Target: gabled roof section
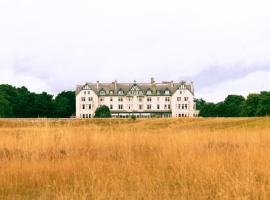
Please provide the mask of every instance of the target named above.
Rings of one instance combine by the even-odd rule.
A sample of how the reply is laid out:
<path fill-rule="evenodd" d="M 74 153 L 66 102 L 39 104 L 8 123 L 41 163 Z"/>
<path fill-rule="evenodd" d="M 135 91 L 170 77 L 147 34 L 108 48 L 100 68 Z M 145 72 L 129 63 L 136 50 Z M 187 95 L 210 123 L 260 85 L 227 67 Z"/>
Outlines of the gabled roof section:
<path fill-rule="evenodd" d="M 154 83 L 156 82 L 148 83 L 117 83 L 117 81 L 114 82 L 110 83 L 87 83 L 83 85 L 78 85 L 76 89 L 76 96 L 81 90 L 85 89 L 89 89 L 92 90 L 99 96 L 100 91 L 104 89 L 106 97 L 107 96 L 117 96 L 120 89 L 121 90 L 122 90 L 124 94 L 122 95 L 132 95 L 130 92 L 135 91 L 143 93 L 139 95 L 147 95 L 147 91 L 150 89 L 153 93 L 150 95 L 155 95 L 166 96 L 165 91 L 168 90 L 170 91 L 170 95 L 173 95 L 179 88 L 181 89 L 185 89 L 189 90 L 194 95 L 193 82 L 189 83 L 189 84 L 184 81 L 183 81 L 176 83 L 172 82 L 172 81 L 168 82 Z"/>

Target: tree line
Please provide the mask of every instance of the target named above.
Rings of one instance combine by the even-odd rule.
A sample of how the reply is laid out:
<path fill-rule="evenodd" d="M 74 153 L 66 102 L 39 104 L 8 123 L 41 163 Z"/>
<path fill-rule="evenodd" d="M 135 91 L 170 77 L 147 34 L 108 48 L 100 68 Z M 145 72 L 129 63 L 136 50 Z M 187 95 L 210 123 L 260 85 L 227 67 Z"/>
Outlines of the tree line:
<path fill-rule="evenodd" d="M 270 116 L 270 92 L 263 91 L 258 94 L 249 94 L 246 99 L 243 96 L 239 95 L 228 95 L 225 99 L 224 101 L 216 103 L 207 102 L 202 99 L 197 99 L 196 101 L 197 109 L 201 111 L 199 115 L 203 117 L 251 117 L 266 116 Z"/>
<path fill-rule="evenodd" d="M 60 93 L 54 98 L 53 95 L 49 94 L 45 92 L 39 94 L 31 92 L 25 87 L 14 87 L 3 83 L 0 87 L 0 117 L 5 117 L 10 118 L 14 117 L 19 118 L 34 118 L 38 117 L 59 118 L 64 118 L 69 117 L 75 115 L 75 92 L 71 91 L 64 91 Z"/>
<path fill-rule="evenodd" d="M 4 117 L 30 118 L 42 117 L 55 118 L 67 118 L 75 115 L 75 91 L 64 91 L 60 93 L 54 98 L 54 96 L 45 92 L 39 94 L 31 92 L 25 87 L 16 87 L 2 83 L 0 86 L 0 117 Z M 240 95 L 230 95 L 226 97 L 224 101 L 216 103 L 207 102 L 201 98 L 196 100 L 197 109 L 200 110 L 200 116 L 205 117 L 247 117 L 266 116 L 270 116 L 270 92 L 265 91 L 258 94 L 249 94 L 246 99 Z"/>

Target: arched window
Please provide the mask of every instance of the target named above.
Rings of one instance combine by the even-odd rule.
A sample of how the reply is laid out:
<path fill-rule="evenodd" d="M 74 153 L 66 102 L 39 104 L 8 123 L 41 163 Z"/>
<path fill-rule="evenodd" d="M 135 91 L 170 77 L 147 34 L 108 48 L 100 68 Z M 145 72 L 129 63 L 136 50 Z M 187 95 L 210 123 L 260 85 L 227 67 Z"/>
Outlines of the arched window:
<path fill-rule="evenodd" d="M 124 94 L 123 90 L 119 90 L 118 93 L 118 95 L 123 95 Z"/>
<path fill-rule="evenodd" d="M 165 90 L 165 95 L 170 95 L 170 91 L 169 90 Z"/>
<path fill-rule="evenodd" d="M 147 89 L 147 95 L 151 95 L 152 93 L 153 92 L 149 89 L 148 91 Z"/>
<path fill-rule="evenodd" d="M 105 95 L 107 93 L 103 90 L 101 90 L 100 93 L 100 95 Z"/>

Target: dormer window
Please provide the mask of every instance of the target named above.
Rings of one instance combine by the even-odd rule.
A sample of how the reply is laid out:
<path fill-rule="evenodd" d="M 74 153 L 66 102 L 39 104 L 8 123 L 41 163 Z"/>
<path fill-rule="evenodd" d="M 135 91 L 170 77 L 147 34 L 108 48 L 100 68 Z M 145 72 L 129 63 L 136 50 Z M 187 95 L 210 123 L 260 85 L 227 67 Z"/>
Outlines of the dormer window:
<path fill-rule="evenodd" d="M 169 90 L 165 90 L 165 95 L 170 95 L 170 91 Z"/>
<path fill-rule="evenodd" d="M 152 95 L 152 91 L 151 90 L 147 90 L 147 95 Z"/>
<path fill-rule="evenodd" d="M 119 90 L 118 93 L 118 95 L 123 95 L 125 93 L 121 90 Z"/>
<path fill-rule="evenodd" d="M 157 91 L 157 95 L 160 95 L 160 91 L 158 89 Z"/>
<path fill-rule="evenodd" d="M 107 93 L 103 90 L 101 90 L 100 93 L 100 95 L 105 95 Z"/>
<path fill-rule="evenodd" d="M 112 90 L 109 92 L 111 96 L 112 95 L 113 95 L 114 92 Z"/>

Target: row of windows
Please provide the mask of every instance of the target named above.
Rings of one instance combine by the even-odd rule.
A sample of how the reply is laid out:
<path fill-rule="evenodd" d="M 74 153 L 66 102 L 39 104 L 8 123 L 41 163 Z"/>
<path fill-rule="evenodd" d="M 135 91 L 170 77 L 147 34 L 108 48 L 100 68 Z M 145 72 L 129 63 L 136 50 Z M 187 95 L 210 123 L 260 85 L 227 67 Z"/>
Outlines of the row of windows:
<path fill-rule="evenodd" d="M 90 114 L 82 114 L 81 113 L 80 118 L 91 118 L 92 115 Z"/>
<path fill-rule="evenodd" d="M 184 99 L 184 101 L 188 101 L 190 99 L 188 97 L 184 97 L 183 101 Z M 182 99 L 181 97 L 177 97 L 177 101 L 181 101 Z"/>
<path fill-rule="evenodd" d="M 143 92 L 141 91 L 129 91 L 128 94 L 132 94 L 136 95 L 140 94 L 138 95 L 143 95 Z M 106 91 L 104 90 L 102 90 L 98 93 L 101 95 L 106 95 Z M 148 95 L 152 95 L 154 93 L 150 90 L 147 90 L 146 94 Z M 168 90 L 165 90 L 164 94 L 166 95 L 170 95 L 172 93 Z M 123 90 L 119 90 L 118 93 L 118 95 L 124 95 L 124 91 Z M 90 94 L 90 90 L 86 91 L 84 91 L 85 96 L 86 94 Z M 114 91 L 112 90 L 108 92 L 110 93 L 108 94 L 113 95 L 114 93 Z M 159 95 L 162 93 L 158 90 L 157 92 L 156 90 L 156 94 Z M 183 92 L 181 89 L 180 91 L 179 90 L 180 94 L 183 94 Z M 182 89 L 184 88 L 180 88 Z"/>
<path fill-rule="evenodd" d="M 82 108 L 83 110 L 87 109 L 91 110 L 92 109 L 92 105 L 90 104 L 82 104 Z"/>
<path fill-rule="evenodd" d="M 182 114 L 176 114 L 176 117 L 188 117 L 188 114 L 180 113 Z"/>
<path fill-rule="evenodd" d="M 123 97 L 118 97 L 118 101 L 121 102 L 123 102 Z M 147 97 L 147 102 L 151 102 L 152 100 L 152 98 L 151 97 Z M 170 97 L 165 97 L 165 101 L 168 102 L 170 102 Z M 102 102 L 104 101 L 104 97 L 100 97 L 99 99 L 101 103 Z M 141 98 L 140 96 L 138 99 L 139 102 L 142 102 L 143 100 L 142 96 Z M 129 101 L 130 103 L 133 99 L 130 97 L 126 99 Z M 112 96 L 110 99 L 111 103 L 113 100 Z M 161 100 L 159 99 L 161 98 L 157 97 L 157 101 Z M 82 96 L 82 102 L 83 100 L 84 96 L 83 98 Z"/>
<path fill-rule="evenodd" d="M 178 104 L 177 108 L 178 106 L 178 109 L 182 109 L 185 110 L 183 109 L 187 110 L 188 108 L 188 104 Z"/>
<path fill-rule="evenodd" d="M 127 93 L 130 95 L 131 94 L 136 94 L 134 95 L 140 94 L 138 95 L 143 95 L 143 92 L 141 91 L 132 91 Z M 106 91 L 104 90 L 102 90 L 98 93 L 101 95 L 106 95 Z M 150 90 L 147 90 L 146 94 L 148 95 L 152 95 L 154 93 Z M 124 91 L 120 90 L 118 91 L 118 95 L 124 95 Z M 166 95 L 170 95 L 171 94 L 169 90 L 167 90 L 163 93 Z M 109 91 L 109 94 L 112 95 L 114 94 L 114 91 Z M 159 91 L 157 91 L 157 95 L 159 95 L 162 93 Z"/>
<path fill-rule="evenodd" d="M 89 101 L 93 101 L 93 97 L 92 97 L 85 98 L 87 97 L 81 97 L 81 101 L 84 102 L 87 100 Z"/>
<path fill-rule="evenodd" d="M 83 97 L 81 97 L 81 101 L 84 102 L 87 100 L 89 101 L 93 101 L 93 97 L 87 97 L 89 98 Z M 165 97 L 165 102 L 170 102 L 170 97 Z M 152 98 L 151 97 L 147 97 L 147 102 L 151 102 L 152 100 Z M 118 100 L 119 102 L 123 102 L 123 97 L 119 97 Z M 143 98 L 140 97 L 138 98 L 139 102 L 142 102 Z M 188 101 L 189 99 L 188 97 L 184 97 L 184 101 Z M 132 98 L 130 96 L 127 100 L 130 102 L 131 100 L 132 102 Z M 104 101 L 104 97 L 101 97 L 100 100 L 101 102 Z M 181 101 L 181 97 L 177 97 L 177 101 Z M 111 103 L 113 100 L 112 96 L 110 99 Z M 159 101 L 159 97 L 157 97 L 157 101 Z"/>

